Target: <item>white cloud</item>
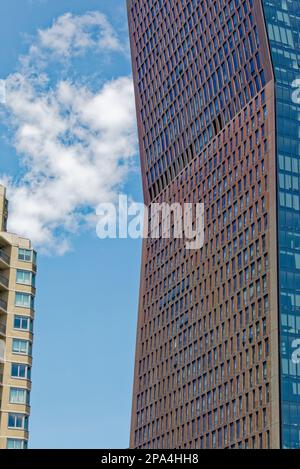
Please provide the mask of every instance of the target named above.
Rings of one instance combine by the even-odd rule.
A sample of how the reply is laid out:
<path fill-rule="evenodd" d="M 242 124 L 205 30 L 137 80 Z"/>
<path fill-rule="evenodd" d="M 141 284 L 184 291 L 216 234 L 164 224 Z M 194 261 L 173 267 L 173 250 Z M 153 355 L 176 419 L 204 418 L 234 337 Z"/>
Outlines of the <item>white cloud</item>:
<path fill-rule="evenodd" d="M 58 18 L 49 29 L 38 31 L 39 40 L 42 47 L 57 53 L 59 55 L 65 55 L 69 56 L 84 51 L 88 48 L 96 48 L 112 50 L 119 50 L 122 48 L 117 35 L 105 15 L 97 11 L 93 11 L 80 16 L 76 16 L 68 13 Z"/>
<path fill-rule="evenodd" d="M 80 16 L 67 13 L 54 20 L 50 28 L 44 29 L 39 29 L 36 42 L 30 48 L 29 54 L 24 59 L 27 61 L 37 60 L 49 55 L 55 58 L 64 59 L 84 54 L 88 50 L 106 52 L 118 52 L 123 51 L 123 46 L 116 32 L 107 19 L 105 15 L 97 11 L 92 11 Z"/>
<path fill-rule="evenodd" d="M 9 229 L 32 239 L 35 245 L 45 250 L 61 254 L 69 248 L 70 233 L 77 232 L 80 227 L 89 226 L 93 218 L 96 206 L 101 202 L 114 199 L 126 177 L 136 151 L 136 133 L 133 88 L 131 77 L 122 77 L 106 82 L 96 93 L 79 84 L 61 80 L 51 86 L 43 86 L 24 71 L 19 74 L 14 74 L 7 78 L 7 105 L 14 131 L 14 144 L 24 170 L 22 178 L 18 182 L 5 175 L 1 181 L 7 185 L 10 204 Z M 92 38 L 85 35 L 85 26 L 92 21 L 107 25 L 103 30 L 107 31 L 111 28 L 104 15 L 89 13 L 80 17 L 75 17 L 69 14 L 60 17 L 51 28 L 39 32 L 39 43 L 38 47 L 40 55 L 45 48 L 51 48 L 57 54 L 68 55 L 89 49 L 92 45 L 92 41 L 96 41 L 100 48 L 107 47 L 115 48 L 114 41 L 108 42 L 106 33 Z M 45 74 L 43 82 L 47 83 L 48 78 Z"/>
<path fill-rule="evenodd" d="M 108 54 L 115 53 L 122 53 L 128 56 L 128 41 L 122 41 L 118 34 L 112 26 L 105 15 L 98 11 L 91 11 L 81 15 L 75 15 L 71 13 L 67 13 L 55 19 L 50 27 L 45 29 L 39 29 L 34 42 L 32 42 L 26 55 L 20 57 L 20 63 L 22 67 L 22 72 L 33 77 L 37 80 L 43 80 L 46 78 L 42 74 L 42 70 L 55 61 L 65 64 L 73 58 L 83 56 L 88 52 L 97 53 L 107 57 Z"/>

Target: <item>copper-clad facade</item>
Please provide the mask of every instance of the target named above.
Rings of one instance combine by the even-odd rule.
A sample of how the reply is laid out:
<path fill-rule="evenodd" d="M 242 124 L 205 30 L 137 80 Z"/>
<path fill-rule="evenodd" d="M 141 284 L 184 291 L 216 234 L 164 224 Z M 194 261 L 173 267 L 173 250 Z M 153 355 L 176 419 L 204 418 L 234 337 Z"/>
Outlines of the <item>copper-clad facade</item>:
<path fill-rule="evenodd" d="M 186 250 L 183 239 L 145 239 L 143 245 L 133 396 L 130 447 L 137 448 L 276 448 L 281 446 L 278 281 L 276 117 L 275 108 L 275 82 L 262 2 L 254 0 L 127 0 L 143 184 L 145 203 L 201 202 L 205 204 L 205 243 L 200 250 Z"/>

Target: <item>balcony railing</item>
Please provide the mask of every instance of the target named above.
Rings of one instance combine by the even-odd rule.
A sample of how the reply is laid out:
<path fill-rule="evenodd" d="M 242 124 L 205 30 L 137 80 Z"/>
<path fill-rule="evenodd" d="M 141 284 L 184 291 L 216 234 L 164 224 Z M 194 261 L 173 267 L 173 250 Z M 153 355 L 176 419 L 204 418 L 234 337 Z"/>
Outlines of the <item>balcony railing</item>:
<path fill-rule="evenodd" d="M 7 302 L 0 298 L 0 308 L 5 311 L 7 310 Z"/>
<path fill-rule="evenodd" d="M 0 247 L 0 258 L 5 261 L 8 265 L 10 262 L 10 258 Z"/>
<path fill-rule="evenodd" d="M 6 287 L 8 287 L 9 282 L 7 277 L 3 276 L 5 275 L 0 274 L 0 283 Z"/>
<path fill-rule="evenodd" d="M 0 322 L 0 333 L 4 334 L 5 336 L 6 332 L 6 323 L 4 323 Z"/>

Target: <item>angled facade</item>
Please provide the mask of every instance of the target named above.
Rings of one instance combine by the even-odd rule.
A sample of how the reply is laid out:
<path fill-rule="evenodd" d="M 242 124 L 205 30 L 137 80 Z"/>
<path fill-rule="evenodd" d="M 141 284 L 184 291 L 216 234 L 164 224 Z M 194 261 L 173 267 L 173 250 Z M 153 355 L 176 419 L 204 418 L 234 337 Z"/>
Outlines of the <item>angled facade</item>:
<path fill-rule="evenodd" d="M 31 383 L 32 352 L 36 263 L 36 253 L 32 248 L 29 240 L 7 232 L 6 225 L 8 214 L 8 205 L 5 188 L 0 185 L 0 222 L 1 226 L 0 239 L 0 449 L 27 449 L 29 434 L 30 397 Z"/>
<path fill-rule="evenodd" d="M 144 239 L 143 248 L 133 394 L 130 446 L 136 448 L 300 448 L 300 367 L 293 354 L 300 327 L 300 176 L 299 117 L 300 105 L 293 100 L 295 79 L 300 78 L 299 4 L 297 0 L 127 0 L 144 198 L 147 205 L 156 202 L 201 202 L 205 204 L 205 241 L 202 249 L 187 251 L 180 239 Z"/>
<path fill-rule="evenodd" d="M 300 105 L 299 94 L 295 92 L 295 87 L 300 88 L 300 13 L 299 2 L 295 1 L 264 0 L 263 5 L 275 78 L 276 149 L 275 158 L 277 171 L 276 182 L 278 237 L 277 241 L 278 263 L 278 301 L 280 336 L 280 398 L 281 420 L 281 443 L 284 448 L 300 448 L 300 367 L 297 359 L 292 359 L 295 349 L 299 345 L 300 331 L 300 185 Z"/>

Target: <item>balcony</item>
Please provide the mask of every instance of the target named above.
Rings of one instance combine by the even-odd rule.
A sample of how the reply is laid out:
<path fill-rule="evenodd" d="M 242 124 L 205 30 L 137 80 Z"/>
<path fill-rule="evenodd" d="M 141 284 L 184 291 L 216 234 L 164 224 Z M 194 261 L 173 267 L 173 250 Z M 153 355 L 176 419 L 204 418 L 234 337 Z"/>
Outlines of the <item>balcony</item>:
<path fill-rule="evenodd" d="M 7 310 L 7 302 L 1 298 L 0 299 L 0 311 L 5 312 L 6 314 Z"/>
<path fill-rule="evenodd" d="M 3 335 L 1 336 L 6 336 L 6 324 L 5 322 L 1 322 L 0 320 L 0 336 Z"/>
<path fill-rule="evenodd" d="M 5 357 L 5 341 L 1 339 L 0 340 L 0 362 L 2 362 L 3 364 Z"/>
<path fill-rule="evenodd" d="M 10 262 L 10 257 L 6 254 L 2 248 L 0 248 L 0 268 L 7 268 L 9 266 Z"/>
<path fill-rule="evenodd" d="M 0 273 L 0 290 L 6 290 L 8 289 L 9 281 L 7 277 Z"/>
<path fill-rule="evenodd" d="M 3 364 L 0 363 L 0 387 L 3 383 Z"/>

